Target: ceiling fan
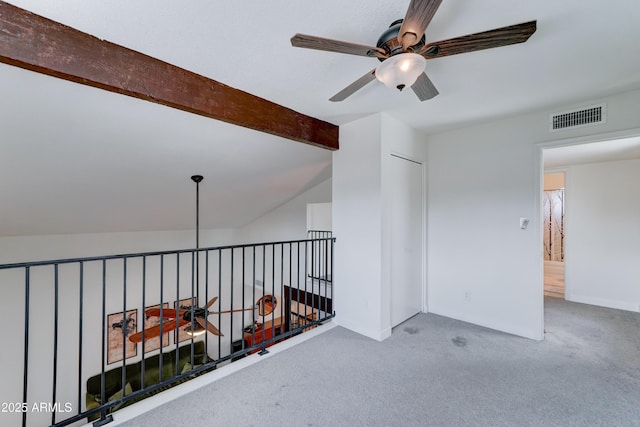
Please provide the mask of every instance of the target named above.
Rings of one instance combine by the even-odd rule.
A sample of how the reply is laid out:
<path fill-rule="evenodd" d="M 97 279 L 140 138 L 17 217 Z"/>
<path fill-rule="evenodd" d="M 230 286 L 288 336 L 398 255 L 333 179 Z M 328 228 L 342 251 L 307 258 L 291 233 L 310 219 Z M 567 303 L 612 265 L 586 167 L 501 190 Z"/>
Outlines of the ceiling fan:
<path fill-rule="evenodd" d="M 255 306 L 247 308 L 220 311 L 216 312 L 207 310 L 219 299 L 216 297 L 212 298 L 205 307 L 190 309 L 171 309 L 158 307 L 147 309 L 145 313 L 147 317 L 162 317 L 163 321 L 159 324 L 136 333 L 129 336 L 130 341 L 136 343 L 143 342 L 143 332 L 145 340 L 157 337 L 163 334 L 184 326 L 189 325 L 195 322 L 201 327 L 202 332 L 207 331 L 217 336 L 225 336 L 217 328 L 217 327 L 207 320 L 208 315 L 217 314 L 222 314 L 253 310 L 257 308 L 259 316 L 266 316 L 272 313 L 277 304 L 277 298 L 270 294 L 266 294 L 257 301 Z"/>
<path fill-rule="evenodd" d="M 292 46 L 320 50 L 377 58 L 382 63 L 330 98 L 332 102 L 342 101 L 375 79 L 382 81 L 388 88 L 396 88 L 401 91 L 409 85 L 420 100 L 424 101 L 435 97 L 439 92 L 424 71 L 426 64 L 426 60 L 524 42 L 536 31 L 536 20 L 436 42 L 426 43 L 424 33 L 443 0 L 411 0 L 405 18 L 394 21 L 388 29 L 382 33 L 375 47 L 301 34 L 294 35 L 291 39 Z"/>

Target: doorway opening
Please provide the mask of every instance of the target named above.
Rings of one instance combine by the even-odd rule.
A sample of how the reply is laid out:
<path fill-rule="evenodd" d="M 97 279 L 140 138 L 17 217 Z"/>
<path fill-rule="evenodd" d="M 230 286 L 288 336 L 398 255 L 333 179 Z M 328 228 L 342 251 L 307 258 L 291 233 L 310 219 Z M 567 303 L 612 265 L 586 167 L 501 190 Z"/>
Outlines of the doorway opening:
<path fill-rule="evenodd" d="M 565 172 L 552 172 L 544 174 L 543 211 L 543 235 L 544 257 L 544 295 L 550 297 L 565 298 L 565 239 Z"/>
<path fill-rule="evenodd" d="M 540 172 L 544 177 L 544 185 L 539 188 L 541 243 L 541 266 L 543 266 L 543 323 L 545 302 L 557 301 L 554 297 L 562 297 L 567 301 L 638 312 L 640 304 L 640 288 L 636 285 L 639 272 L 637 258 L 640 229 L 637 225 L 637 213 L 640 206 L 640 194 L 634 185 L 640 178 L 640 129 L 591 138 L 563 140 L 545 144 L 541 149 L 542 159 Z M 555 172 L 564 177 L 564 182 L 554 181 L 552 175 L 546 175 Z"/>

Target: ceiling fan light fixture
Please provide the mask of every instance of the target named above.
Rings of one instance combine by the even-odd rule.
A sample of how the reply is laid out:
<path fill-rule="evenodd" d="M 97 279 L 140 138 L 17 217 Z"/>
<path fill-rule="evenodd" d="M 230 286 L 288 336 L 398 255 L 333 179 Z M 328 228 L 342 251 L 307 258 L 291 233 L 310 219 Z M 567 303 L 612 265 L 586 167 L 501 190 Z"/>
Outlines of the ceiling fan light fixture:
<path fill-rule="evenodd" d="M 200 325 L 199 324 L 195 324 L 194 328 L 192 330 L 192 325 L 188 325 L 184 328 L 184 332 L 188 335 L 194 337 L 200 336 L 206 332 L 206 329 Z"/>
<path fill-rule="evenodd" d="M 413 53 L 401 53 L 393 56 L 385 60 L 376 68 L 375 75 L 378 80 L 385 84 L 390 89 L 396 88 L 400 91 L 406 87 L 413 85 L 419 76 L 423 73 L 426 66 L 426 59 L 421 55 Z"/>

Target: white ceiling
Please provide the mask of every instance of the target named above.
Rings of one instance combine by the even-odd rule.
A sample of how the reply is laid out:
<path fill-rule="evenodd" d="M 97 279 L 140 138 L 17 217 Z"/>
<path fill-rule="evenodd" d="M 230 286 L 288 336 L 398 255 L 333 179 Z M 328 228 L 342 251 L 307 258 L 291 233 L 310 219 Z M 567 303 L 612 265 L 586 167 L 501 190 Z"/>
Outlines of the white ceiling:
<path fill-rule="evenodd" d="M 640 137 L 632 137 L 613 140 L 603 141 L 585 144 L 565 146 L 547 149 L 543 151 L 545 169 L 552 169 L 565 167 L 573 165 L 636 159 L 640 159 Z"/>
<path fill-rule="evenodd" d="M 12 4 L 94 35 L 166 61 L 285 106 L 338 125 L 381 110 L 428 134 L 506 115 L 551 108 L 640 87 L 640 57 L 637 46 L 640 35 L 640 3 L 636 0 L 599 1 L 587 0 L 444 0 L 426 33 L 427 41 L 435 41 L 537 19 L 537 31 L 527 43 L 428 61 L 427 72 L 441 94 L 421 104 L 411 91 L 393 92 L 375 81 L 342 103 L 331 103 L 327 99 L 377 65 L 374 59 L 290 47 L 289 38 L 297 32 L 371 45 L 393 20 L 403 17 L 409 1 L 359 0 L 292 1 L 274 0 L 217 1 L 121 0 L 9 0 Z M 188 178 L 198 172 L 206 177 L 201 185 L 203 228 L 230 228 L 240 226 L 331 176 L 331 152 L 153 104 L 0 64 L 0 198 L 0 236 L 84 232 L 183 229 L 193 228 L 194 185 Z"/>

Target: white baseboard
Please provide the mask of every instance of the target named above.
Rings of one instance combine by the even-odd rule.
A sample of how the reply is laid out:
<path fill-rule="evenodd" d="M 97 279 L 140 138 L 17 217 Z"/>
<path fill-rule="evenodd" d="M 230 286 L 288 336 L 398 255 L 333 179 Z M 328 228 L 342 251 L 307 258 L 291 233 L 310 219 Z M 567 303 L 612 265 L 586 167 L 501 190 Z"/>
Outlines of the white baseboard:
<path fill-rule="evenodd" d="M 466 314 L 447 310 L 431 309 L 430 313 L 473 324 L 479 326 L 514 335 L 538 341 L 544 340 L 544 335 L 541 328 L 540 333 L 535 333 L 531 331 L 518 329 L 516 328 L 505 327 L 501 324 L 499 325 L 493 322 L 489 322 L 475 318 Z"/>
<path fill-rule="evenodd" d="M 568 301 L 592 305 L 616 309 L 634 312 L 640 312 L 640 303 L 636 302 L 634 303 L 630 302 L 597 298 L 587 296 L 583 296 L 573 294 L 566 296 L 566 300 Z"/>
<path fill-rule="evenodd" d="M 362 326 L 361 322 L 355 321 L 356 320 L 345 319 L 339 316 L 335 316 L 334 320 L 338 325 L 359 334 L 378 341 L 383 341 L 391 335 L 391 328 L 381 330 L 377 330 L 365 327 Z"/>
<path fill-rule="evenodd" d="M 390 337 L 392 333 L 392 328 L 390 327 L 383 329 L 380 332 L 380 338 L 382 338 L 378 341 L 382 341 Z"/>

